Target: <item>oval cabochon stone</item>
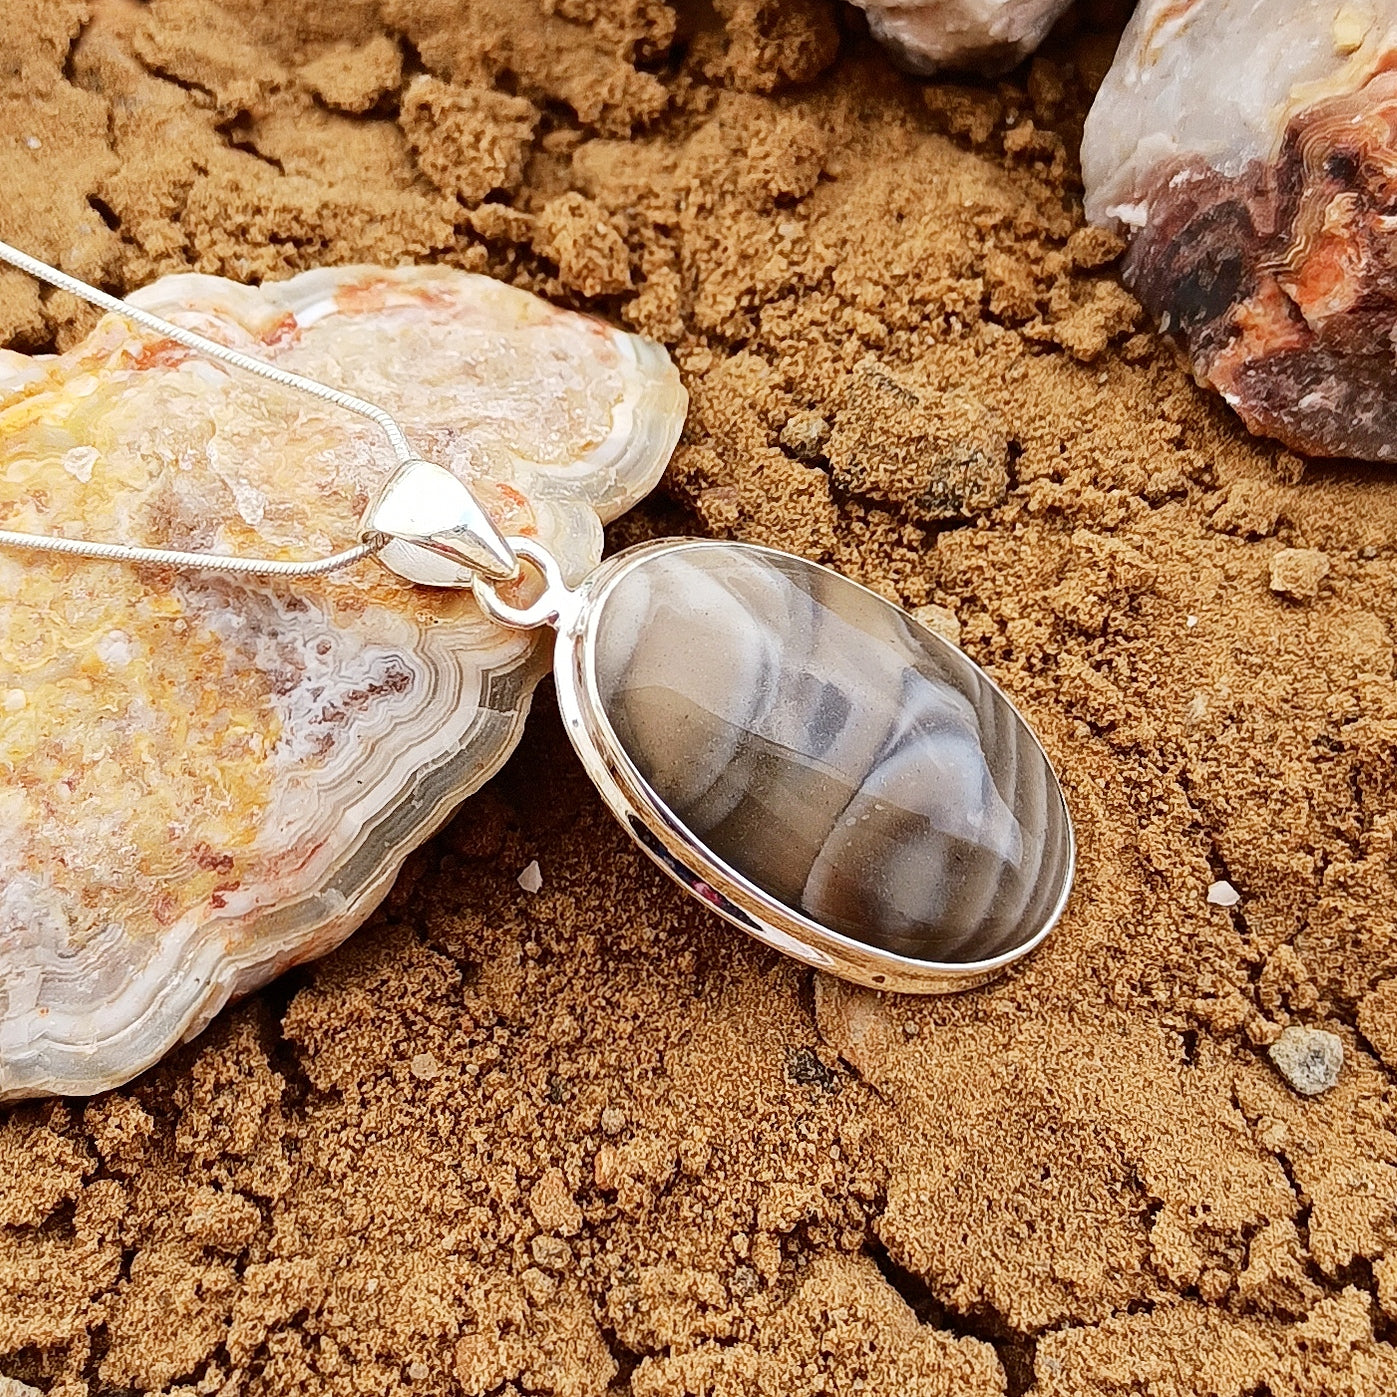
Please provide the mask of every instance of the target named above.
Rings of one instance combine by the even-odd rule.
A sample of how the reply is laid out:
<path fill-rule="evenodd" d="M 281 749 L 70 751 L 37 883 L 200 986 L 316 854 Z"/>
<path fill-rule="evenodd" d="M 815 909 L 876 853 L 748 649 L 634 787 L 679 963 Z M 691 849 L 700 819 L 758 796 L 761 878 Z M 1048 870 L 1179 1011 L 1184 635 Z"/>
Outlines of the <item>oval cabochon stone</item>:
<path fill-rule="evenodd" d="M 1057 918 L 1072 878 L 1072 828 L 1057 777 L 1033 732 L 979 666 L 895 606 L 831 571 L 797 557 L 738 543 L 689 541 L 646 551 L 600 592 L 594 624 L 594 691 L 621 747 L 662 803 L 718 859 L 789 909 L 858 942 L 922 961 L 963 965 L 997 957 L 1025 945 Z"/>

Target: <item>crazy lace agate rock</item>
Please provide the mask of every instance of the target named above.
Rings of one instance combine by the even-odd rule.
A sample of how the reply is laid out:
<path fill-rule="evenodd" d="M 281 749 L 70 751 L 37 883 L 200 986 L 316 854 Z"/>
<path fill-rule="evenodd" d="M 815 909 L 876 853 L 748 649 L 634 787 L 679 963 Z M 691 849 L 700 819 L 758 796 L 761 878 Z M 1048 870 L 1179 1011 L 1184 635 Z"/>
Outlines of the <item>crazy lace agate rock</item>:
<path fill-rule="evenodd" d="M 969 68 L 991 73 L 1003 72 L 1038 48 L 1071 0 L 852 0 L 867 12 L 871 31 L 891 52 L 900 65 L 914 73 L 928 74 L 947 68 Z"/>
<path fill-rule="evenodd" d="M 488 624 L 465 593 L 411 587 L 372 562 L 319 580 L 279 584 L 0 551 L 0 1100 L 46 1092 L 92 1093 L 125 1081 L 204 1025 L 230 999 L 340 942 L 379 902 L 406 855 L 502 764 L 517 740 L 545 657 L 531 637 Z M 603 525 L 654 487 L 681 429 L 686 396 L 662 348 L 498 283 L 448 269 L 320 270 L 257 289 L 203 276 L 171 276 L 131 298 L 170 319 L 382 404 L 402 422 L 420 453 L 467 479 L 505 532 L 539 536 L 575 581 L 600 558 Z M 393 464 L 376 427 L 326 404 L 230 370 L 108 315 L 80 345 L 56 359 L 0 354 L 0 522 L 7 528 L 169 547 L 302 559 L 353 542 L 360 515 Z"/>
<path fill-rule="evenodd" d="M 1087 121 L 1082 153 L 1087 215 L 1097 222 L 1129 230 L 1125 279 L 1164 329 L 1180 336 L 1198 379 L 1220 391 L 1251 429 L 1306 453 L 1397 461 L 1397 70 L 1397 0 L 1145 0 L 1136 11 Z"/>

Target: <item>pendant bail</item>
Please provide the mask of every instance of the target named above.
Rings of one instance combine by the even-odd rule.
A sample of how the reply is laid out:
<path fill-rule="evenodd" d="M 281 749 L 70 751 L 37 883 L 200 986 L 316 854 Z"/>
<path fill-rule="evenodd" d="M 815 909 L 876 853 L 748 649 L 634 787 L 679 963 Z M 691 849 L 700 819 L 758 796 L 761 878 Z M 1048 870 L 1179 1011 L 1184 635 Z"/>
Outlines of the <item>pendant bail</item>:
<path fill-rule="evenodd" d="M 518 576 L 520 566 L 516 553 L 467 486 L 450 471 L 418 457 L 401 464 L 365 512 L 360 525 L 364 536 L 387 536 L 390 541 L 379 551 L 379 560 L 394 573 L 414 583 L 440 587 L 468 587 L 476 577 L 502 582 Z"/>
<path fill-rule="evenodd" d="M 512 536 L 506 541 L 517 556 L 526 561 L 536 570 L 543 586 L 528 604 L 517 605 L 501 597 L 495 584 L 478 574 L 472 582 L 473 594 L 482 611 L 492 620 L 511 629 L 532 630 L 550 626 L 564 631 L 573 621 L 579 609 L 579 593 L 568 586 L 556 557 L 537 540 L 522 536 Z"/>

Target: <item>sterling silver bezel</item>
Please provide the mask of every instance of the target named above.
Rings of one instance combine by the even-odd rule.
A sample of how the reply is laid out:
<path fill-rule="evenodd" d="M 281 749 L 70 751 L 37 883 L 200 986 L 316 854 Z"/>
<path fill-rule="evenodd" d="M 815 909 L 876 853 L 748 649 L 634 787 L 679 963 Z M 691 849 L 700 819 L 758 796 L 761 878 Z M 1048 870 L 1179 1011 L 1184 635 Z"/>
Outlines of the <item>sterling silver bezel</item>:
<path fill-rule="evenodd" d="M 710 909 L 770 947 L 815 968 L 873 989 L 921 994 L 955 993 L 984 983 L 1036 950 L 1057 923 L 1070 896 L 1075 874 L 1076 838 L 1059 779 L 1036 733 L 997 685 L 984 676 L 1029 731 L 1049 767 L 1067 819 L 1068 859 L 1062 892 L 1043 926 L 1024 943 L 991 959 L 961 963 L 924 961 L 874 947 L 826 927 L 785 905 L 713 854 L 666 805 L 646 781 L 620 743 L 601 702 L 594 665 L 597 628 L 610 593 L 629 572 L 657 554 L 685 549 L 739 548 L 775 559 L 789 556 L 760 546 L 728 540 L 665 539 L 636 546 L 608 559 L 584 581 L 559 619 L 554 664 L 558 703 L 567 732 L 587 772 L 615 816 L 652 860 Z M 831 569 L 809 563 L 903 614 L 890 602 Z M 922 627 L 937 645 L 956 650 L 947 641 Z"/>

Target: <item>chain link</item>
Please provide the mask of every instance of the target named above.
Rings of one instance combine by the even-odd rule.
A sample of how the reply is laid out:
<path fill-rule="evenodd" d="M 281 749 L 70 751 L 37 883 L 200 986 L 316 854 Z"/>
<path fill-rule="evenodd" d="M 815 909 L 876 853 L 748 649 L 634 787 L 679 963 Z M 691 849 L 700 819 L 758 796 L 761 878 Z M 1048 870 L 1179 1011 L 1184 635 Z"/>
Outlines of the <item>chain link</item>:
<path fill-rule="evenodd" d="M 331 573 L 377 554 L 390 541 L 387 535 L 373 535 L 357 545 L 332 555 L 308 561 L 278 560 L 159 549 L 0 530 L 0 546 L 98 560 L 118 561 L 151 566 L 209 570 L 244 576 L 287 579 L 310 578 Z"/>
<path fill-rule="evenodd" d="M 92 286 L 0 241 L 0 259 L 43 282 L 127 319 L 155 333 L 216 360 L 291 389 L 301 391 L 373 421 L 385 434 L 400 466 L 416 456 L 398 422 L 380 406 L 321 382 L 306 378 L 188 330 Z M 390 540 L 386 535 L 368 535 L 355 546 L 327 557 L 300 562 L 250 557 L 238 557 L 199 551 L 188 552 L 0 530 L 0 546 L 87 558 L 274 578 L 308 578 L 332 572 L 378 553 Z"/>

